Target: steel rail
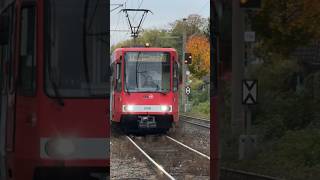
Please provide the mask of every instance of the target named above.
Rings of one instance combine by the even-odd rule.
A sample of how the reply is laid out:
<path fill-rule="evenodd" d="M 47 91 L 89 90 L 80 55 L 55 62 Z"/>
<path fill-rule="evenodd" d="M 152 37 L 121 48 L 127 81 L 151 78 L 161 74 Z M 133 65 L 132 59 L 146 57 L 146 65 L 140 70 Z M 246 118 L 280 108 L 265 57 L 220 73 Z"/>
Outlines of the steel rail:
<path fill-rule="evenodd" d="M 195 117 L 184 115 L 179 115 L 181 116 L 192 119 L 200 120 L 206 122 L 210 122 L 210 120 L 208 119 L 203 118 Z"/>
<path fill-rule="evenodd" d="M 164 173 L 169 179 L 174 180 L 176 179 L 168 173 L 164 168 L 155 161 L 141 148 L 128 136 L 126 136 L 131 143 L 134 144 L 134 145 L 147 159 L 163 173 Z"/>
<path fill-rule="evenodd" d="M 189 150 L 209 160 L 210 160 L 210 156 L 204 154 L 188 146 L 177 140 L 176 140 L 173 138 L 169 136 L 166 136 L 167 138 L 176 143 Z"/>
<path fill-rule="evenodd" d="M 190 121 L 184 119 L 180 119 L 181 121 L 191 124 L 202 127 L 206 128 L 210 128 L 210 121 L 205 119 L 193 117 L 190 116 L 180 115 L 180 117 L 183 117 L 191 119 L 198 121 L 202 121 L 202 122 L 206 123 L 206 124 L 201 124 L 196 122 L 192 122 L 192 120 Z M 208 124 L 209 125 L 205 125 L 207 124 Z"/>
<path fill-rule="evenodd" d="M 242 170 L 238 170 L 221 167 L 221 179 L 236 179 L 257 180 L 284 180 L 279 178 L 263 175 L 251 172 L 244 171 Z"/>

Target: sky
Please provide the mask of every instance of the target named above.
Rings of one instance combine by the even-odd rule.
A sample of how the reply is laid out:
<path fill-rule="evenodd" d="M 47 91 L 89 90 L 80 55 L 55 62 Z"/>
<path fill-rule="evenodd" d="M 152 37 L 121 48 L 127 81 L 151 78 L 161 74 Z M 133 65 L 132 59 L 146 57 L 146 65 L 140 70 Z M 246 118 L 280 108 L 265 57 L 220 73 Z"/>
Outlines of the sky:
<path fill-rule="evenodd" d="M 157 28 L 166 29 L 170 28 L 170 23 L 172 23 L 176 20 L 184 18 L 191 14 L 198 14 L 207 19 L 210 15 L 210 0 L 110 0 L 110 28 L 111 32 L 110 37 L 110 44 L 111 46 L 121 41 L 132 38 L 130 36 L 129 26 L 126 18 L 124 12 L 118 12 L 123 8 L 121 7 L 115 10 L 112 10 L 119 6 L 114 5 L 117 4 L 125 4 L 127 8 L 135 8 L 148 9 L 152 11 L 152 15 L 150 12 L 147 16 L 141 28 L 145 30 Z M 129 13 L 129 16 L 132 22 L 133 26 L 137 26 L 141 17 L 142 13 Z M 113 31 L 115 30 L 122 30 L 120 31 Z"/>

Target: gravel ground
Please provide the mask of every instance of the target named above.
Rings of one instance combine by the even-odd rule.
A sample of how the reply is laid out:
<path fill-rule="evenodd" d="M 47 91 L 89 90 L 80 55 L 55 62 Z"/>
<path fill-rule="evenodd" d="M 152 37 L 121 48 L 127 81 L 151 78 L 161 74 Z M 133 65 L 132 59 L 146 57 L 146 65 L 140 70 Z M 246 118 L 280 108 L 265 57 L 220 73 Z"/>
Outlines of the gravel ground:
<path fill-rule="evenodd" d="M 132 145 L 121 131 L 117 128 L 113 128 L 111 135 L 111 162 L 110 179 L 168 179 L 164 177 L 161 177 L 156 171 L 152 164 Z M 193 155 L 181 155 L 181 153 L 185 151 L 182 149 L 178 150 L 174 149 L 170 149 L 169 144 L 165 144 L 171 141 L 167 139 L 163 136 L 149 135 L 145 137 L 133 137 L 137 140 L 144 146 L 150 155 L 155 156 L 160 152 L 170 152 L 164 154 L 165 157 L 155 160 L 161 165 L 171 167 L 166 171 L 176 173 L 178 179 L 209 179 L 209 161 L 204 159 L 200 161 Z M 210 134 L 209 129 L 199 127 L 186 123 L 180 122 L 179 127 L 173 132 L 169 132 L 168 135 L 201 152 L 207 155 L 210 155 Z M 181 173 L 181 166 L 189 167 L 182 170 L 184 172 L 182 177 Z M 171 160 L 165 160 L 169 157 L 176 157 Z M 179 161 L 175 158 L 181 156 Z M 171 166 L 166 165 L 171 163 Z"/>
<path fill-rule="evenodd" d="M 166 171 L 177 179 L 190 179 L 205 180 L 209 179 L 209 175 L 210 169 L 209 161 L 190 151 L 173 142 L 164 136 L 148 136 L 146 137 L 133 137 L 136 143 L 140 146 L 157 162 L 163 167 Z"/>
<path fill-rule="evenodd" d="M 205 128 L 196 126 L 191 124 L 180 121 L 179 126 L 180 127 L 176 128 L 175 132 L 172 132 L 168 133 L 168 135 L 193 148 L 209 156 L 210 156 L 210 129 Z"/>
<path fill-rule="evenodd" d="M 118 132 L 118 130 L 113 130 L 111 137 L 111 162 L 110 179 L 114 180 L 123 179 L 162 179 L 157 174 L 153 168 L 149 168 L 152 166 L 128 140 L 124 135 Z"/>

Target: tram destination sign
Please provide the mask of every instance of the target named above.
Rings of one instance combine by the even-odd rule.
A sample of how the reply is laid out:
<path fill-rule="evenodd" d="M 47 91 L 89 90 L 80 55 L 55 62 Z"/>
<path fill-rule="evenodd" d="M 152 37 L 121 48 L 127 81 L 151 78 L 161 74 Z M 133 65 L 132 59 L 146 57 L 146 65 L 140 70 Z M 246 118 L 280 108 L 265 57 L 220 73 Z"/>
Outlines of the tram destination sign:
<path fill-rule="evenodd" d="M 161 52 L 128 52 L 126 55 L 126 60 L 130 62 L 138 62 L 136 61 L 143 62 L 169 62 L 170 57 L 169 53 Z"/>

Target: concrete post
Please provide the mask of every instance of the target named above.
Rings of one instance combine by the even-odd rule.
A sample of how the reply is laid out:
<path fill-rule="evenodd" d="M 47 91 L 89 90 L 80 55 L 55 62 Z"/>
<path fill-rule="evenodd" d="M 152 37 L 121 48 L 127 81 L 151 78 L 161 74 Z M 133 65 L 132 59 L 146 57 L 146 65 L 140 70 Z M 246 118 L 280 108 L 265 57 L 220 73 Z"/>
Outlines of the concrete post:
<path fill-rule="evenodd" d="M 232 114 L 231 118 L 232 134 L 238 135 L 244 131 L 244 111 L 242 103 L 241 94 L 242 81 L 244 73 L 244 68 L 243 64 L 244 60 L 244 14 L 240 7 L 239 1 L 233 1 L 232 16 L 232 85 L 231 89 L 232 93 Z"/>

